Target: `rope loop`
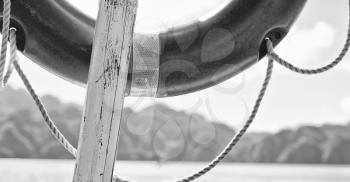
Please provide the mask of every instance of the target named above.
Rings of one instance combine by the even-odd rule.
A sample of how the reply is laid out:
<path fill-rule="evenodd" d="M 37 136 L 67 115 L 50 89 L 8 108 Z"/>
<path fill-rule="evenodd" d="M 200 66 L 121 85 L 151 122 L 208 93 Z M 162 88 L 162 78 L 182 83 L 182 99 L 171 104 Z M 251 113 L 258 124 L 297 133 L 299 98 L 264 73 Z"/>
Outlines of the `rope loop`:
<path fill-rule="evenodd" d="M 281 65 L 290 70 L 297 73 L 309 75 L 314 75 L 318 74 L 323 73 L 330 70 L 336 66 L 342 61 L 344 60 L 344 58 L 348 51 L 350 46 L 350 0 L 348 0 L 348 21 L 347 34 L 346 38 L 345 43 L 341 51 L 334 61 L 327 65 L 316 69 L 306 69 L 300 68 L 283 59 L 277 54 L 274 51 L 273 44 L 270 38 L 266 38 L 267 52 L 267 57 L 277 62 Z"/>

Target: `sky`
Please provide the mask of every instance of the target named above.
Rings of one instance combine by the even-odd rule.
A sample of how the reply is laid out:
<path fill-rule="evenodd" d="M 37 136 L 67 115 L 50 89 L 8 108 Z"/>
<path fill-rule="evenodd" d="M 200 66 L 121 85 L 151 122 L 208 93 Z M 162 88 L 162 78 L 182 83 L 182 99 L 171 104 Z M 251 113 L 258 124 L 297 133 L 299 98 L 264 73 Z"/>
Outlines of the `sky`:
<path fill-rule="evenodd" d="M 298 75 L 287 70 L 276 64 L 271 83 L 252 129 L 256 131 L 275 131 L 285 128 L 294 128 L 301 125 L 343 124 L 350 121 L 350 59 L 348 55 L 345 60 L 335 69 L 324 74 L 315 76 Z M 345 39 L 347 23 L 347 0 L 309 0 L 302 14 L 289 34 L 276 49 L 277 53 L 294 64 L 307 68 L 314 68 L 322 66 L 333 60 L 341 49 Z M 162 99 L 144 98 L 126 98 L 125 105 L 137 111 L 155 103 L 161 103 L 177 110 L 184 110 L 188 113 L 200 113 L 210 120 L 223 122 L 234 127 L 238 127 L 244 122 L 253 106 L 264 77 L 267 64 L 266 58 L 241 74 L 217 86 L 195 93 L 182 96 Z M 228 0 L 140 0 L 136 27 L 136 31 L 152 31 L 156 29 L 163 29 L 183 23 L 187 23 L 199 17 L 207 17 L 225 4 Z M 85 88 L 74 85 L 45 71 L 21 55 L 20 63 L 40 95 L 51 94 L 57 96 L 65 102 L 73 102 L 83 105 L 85 97 Z M 76 7 L 92 17 L 96 17 L 98 4 L 98 0 L 68 0 Z M 24 88 L 18 77 L 14 75 L 9 84 L 16 88 Z"/>

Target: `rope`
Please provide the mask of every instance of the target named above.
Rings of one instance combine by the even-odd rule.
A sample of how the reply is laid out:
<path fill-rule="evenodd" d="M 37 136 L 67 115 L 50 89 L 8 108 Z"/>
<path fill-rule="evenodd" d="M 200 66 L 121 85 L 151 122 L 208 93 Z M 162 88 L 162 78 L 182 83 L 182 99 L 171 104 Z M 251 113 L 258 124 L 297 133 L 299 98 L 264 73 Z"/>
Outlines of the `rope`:
<path fill-rule="evenodd" d="M 3 11 L 3 20 L 2 37 L 0 54 L 0 83 L 1 81 L 0 87 L 3 87 L 4 85 L 3 81 L 5 64 L 6 64 L 7 50 L 7 43 L 9 35 L 10 20 L 11 8 L 11 0 L 4 0 L 3 3 L 4 8 Z"/>
<path fill-rule="evenodd" d="M 253 122 L 259 110 L 262 101 L 264 97 L 269 84 L 271 79 L 273 68 L 273 60 L 269 59 L 268 64 L 266 75 L 261 89 L 250 116 L 243 127 L 238 133 L 231 141 L 219 156 L 214 160 L 206 167 L 195 174 L 179 181 L 177 182 L 188 182 L 193 181 L 207 173 L 219 164 L 231 151 L 237 144 L 247 131 Z"/>
<path fill-rule="evenodd" d="M 8 81 L 12 74 L 13 70 L 13 63 L 16 61 L 17 57 L 17 53 L 16 36 L 16 29 L 12 28 L 10 30 L 10 61 L 8 65 L 7 71 L 3 79 L 3 85 L 6 86 Z"/>
<path fill-rule="evenodd" d="M 296 66 L 283 59 L 273 51 L 273 44 L 271 40 L 269 38 L 265 39 L 267 40 L 267 55 L 270 59 L 274 60 L 280 64 L 281 65 L 294 72 L 302 74 L 313 75 L 322 73 L 327 71 L 333 68 L 339 64 L 344 58 L 349 49 L 350 45 L 350 0 L 348 2 L 349 9 L 348 20 L 348 25 L 347 36 L 344 47 L 343 48 L 340 53 L 334 61 L 327 65 L 320 68 L 314 69 L 303 69 Z"/>
<path fill-rule="evenodd" d="M 29 81 L 24 73 L 21 68 L 17 60 L 16 59 L 13 63 L 13 64 L 17 72 L 34 101 L 40 112 L 47 126 L 52 134 L 68 152 L 76 158 L 77 152 L 77 150 L 70 143 L 60 131 L 56 126 L 54 122 L 51 119 L 49 115 L 42 102 L 31 85 Z"/>
<path fill-rule="evenodd" d="M 46 124 L 51 132 L 67 151 L 71 153 L 76 158 L 77 151 L 69 142 L 59 130 L 51 119 L 48 113 L 20 66 L 17 59 L 16 32 L 13 28 L 9 29 L 10 23 L 10 14 L 11 4 L 10 0 L 4 0 L 4 6 L 3 29 L 2 31 L 3 35 L 0 60 L 0 80 L 4 86 L 10 77 L 14 67 L 34 101 L 43 117 Z M 264 97 L 272 76 L 273 68 L 273 62 L 275 61 L 289 69 L 295 72 L 305 74 L 318 74 L 329 70 L 334 67 L 342 61 L 348 50 L 350 45 L 350 17 L 349 22 L 347 38 L 344 47 L 338 57 L 330 64 L 321 68 L 312 70 L 299 68 L 286 61 L 281 58 L 274 52 L 272 41 L 268 38 L 266 39 L 267 49 L 267 56 L 269 57 L 266 75 L 257 99 L 249 118 L 241 129 L 233 138 L 221 153 L 206 167 L 194 174 L 181 180 L 177 180 L 177 182 L 189 182 L 197 179 L 206 174 L 218 165 L 226 157 L 242 138 L 253 122 L 259 110 L 262 101 Z M 10 62 L 5 77 L 4 74 L 4 67 L 6 62 L 7 42 L 9 31 L 10 33 Z M 120 179 L 115 176 L 113 181 L 120 182 L 129 182 L 129 181 Z M 350 16 L 350 0 L 349 1 L 349 18 Z"/>

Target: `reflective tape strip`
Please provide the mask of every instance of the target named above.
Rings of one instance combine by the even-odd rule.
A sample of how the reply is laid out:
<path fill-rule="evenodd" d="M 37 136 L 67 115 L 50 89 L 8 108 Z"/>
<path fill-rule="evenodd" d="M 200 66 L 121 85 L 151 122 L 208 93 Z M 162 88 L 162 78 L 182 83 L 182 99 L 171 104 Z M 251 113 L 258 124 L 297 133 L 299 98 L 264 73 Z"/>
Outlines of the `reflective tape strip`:
<path fill-rule="evenodd" d="M 132 73 L 132 81 L 131 85 L 130 96 L 141 97 L 155 97 L 157 93 L 159 78 L 159 68 L 160 46 L 159 34 L 152 35 L 148 34 L 146 35 L 138 34 L 134 34 L 133 54 Z"/>

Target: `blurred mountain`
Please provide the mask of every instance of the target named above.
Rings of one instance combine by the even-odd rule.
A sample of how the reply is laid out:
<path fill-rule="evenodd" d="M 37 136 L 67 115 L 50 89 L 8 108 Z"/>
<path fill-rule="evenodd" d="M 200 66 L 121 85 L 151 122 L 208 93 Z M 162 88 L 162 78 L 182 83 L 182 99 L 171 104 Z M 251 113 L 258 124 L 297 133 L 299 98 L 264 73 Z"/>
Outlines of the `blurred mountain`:
<path fill-rule="evenodd" d="M 174 110 L 164 105 L 154 105 L 137 112 L 128 107 L 124 110 L 120 136 L 118 160 L 143 160 L 170 161 L 209 161 L 219 154 L 235 133 L 233 129 L 219 121 L 210 121 L 200 115 Z M 295 130 L 283 130 L 277 133 L 248 133 L 225 160 L 229 162 L 279 163 L 339 164 L 350 164 L 350 124 L 342 126 L 332 125 L 326 125 L 318 127 L 312 126 L 303 126 Z M 0 92 L 0 158 L 37 158 L 66 159 L 71 157 L 50 134 L 34 104 L 25 91 L 13 89 L 8 87 Z M 47 95 L 41 98 L 45 104 L 52 118 L 60 129 L 74 146 L 77 146 L 82 111 L 82 107 L 76 104 L 64 103 L 54 96 Z"/>

